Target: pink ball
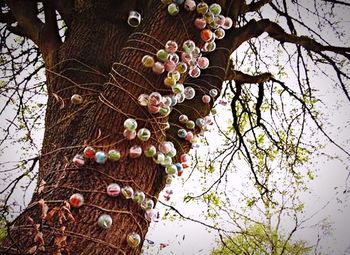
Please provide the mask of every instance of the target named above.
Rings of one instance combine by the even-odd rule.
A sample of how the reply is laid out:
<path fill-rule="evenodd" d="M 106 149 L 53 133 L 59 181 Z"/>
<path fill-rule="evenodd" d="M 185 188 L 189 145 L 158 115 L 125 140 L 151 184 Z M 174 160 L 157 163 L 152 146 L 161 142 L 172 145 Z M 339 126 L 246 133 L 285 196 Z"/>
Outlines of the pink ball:
<path fill-rule="evenodd" d="M 225 17 L 225 21 L 223 25 L 222 26 L 223 29 L 227 30 L 231 28 L 233 24 L 233 22 L 231 18 L 229 17 Z"/>
<path fill-rule="evenodd" d="M 204 103 L 208 104 L 211 100 L 210 96 L 208 95 L 203 95 L 202 99 L 203 103 Z"/>
<path fill-rule="evenodd" d="M 188 162 L 192 159 L 191 158 L 188 154 L 183 154 L 180 156 L 180 160 L 183 164 L 183 162 Z"/>
<path fill-rule="evenodd" d="M 154 113 L 154 114 L 159 112 L 160 108 L 159 106 L 153 105 L 149 104 L 151 105 L 148 105 L 148 109 L 150 113 Z"/>
<path fill-rule="evenodd" d="M 171 72 L 175 70 L 176 66 L 176 63 L 174 61 L 168 60 L 164 63 L 164 67 L 167 72 Z"/>
<path fill-rule="evenodd" d="M 185 124 L 188 120 L 188 119 L 187 115 L 182 114 L 182 115 L 179 116 L 179 122 L 183 124 Z"/>
<path fill-rule="evenodd" d="M 190 131 L 188 132 L 187 133 L 185 137 L 186 142 L 187 141 L 191 141 L 192 140 L 194 136 L 192 132 Z"/>
<path fill-rule="evenodd" d="M 199 58 L 198 59 L 197 64 L 199 68 L 204 69 L 206 69 L 209 65 L 209 59 L 206 57 L 201 57 Z"/>
<path fill-rule="evenodd" d="M 131 158 L 136 158 L 140 156 L 141 156 L 142 152 L 142 148 L 140 146 L 136 145 L 132 146 L 129 150 L 129 154 Z"/>
<path fill-rule="evenodd" d="M 119 195 L 121 190 L 120 186 L 116 183 L 111 183 L 113 184 L 108 185 L 107 190 L 107 194 L 112 197 L 117 197 Z"/>
<path fill-rule="evenodd" d="M 124 137 L 128 140 L 132 140 L 135 139 L 136 135 L 136 131 L 134 130 L 129 130 L 125 129 L 123 133 Z"/>
<path fill-rule="evenodd" d="M 205 28 L 206 26 L 206 21 L 202 18 L 196 18 L 194 23 L 196 28 L 201 30 Z"/>
<path fill-rule="evenodd" d="M 153 65 L 152 70 L 153 72 L 157 74 L 161 74 L 163 73 L 165 68 L 164 67 L 163 63 L 159 62 L 157 62 Z"/>

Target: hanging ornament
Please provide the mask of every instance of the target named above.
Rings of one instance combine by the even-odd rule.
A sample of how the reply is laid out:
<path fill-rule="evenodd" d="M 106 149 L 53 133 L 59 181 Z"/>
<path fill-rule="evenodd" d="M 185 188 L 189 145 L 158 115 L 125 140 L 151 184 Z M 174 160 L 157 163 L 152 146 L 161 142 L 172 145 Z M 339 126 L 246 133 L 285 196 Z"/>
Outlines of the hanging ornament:
<path fill-rule="evenodd" d="M 177 169 L 175 165 L 173 164 L 168 165 L 165 169 L 165 172 L 169 175 L 174 175 L 177 171 Z"/>
<path fill-rule="evenodd" d="M 173 176 L 171 175 L 167 175 L 165 179 L 166 186 L 167 185 L 171 185 L 171 184 L 173 180 Z"/>
<path fill-rule="evenodd" d="M 194 121 L 190 120 L 186 122 L 186 127 L 189 129 L 194 129 L 195 128 L 195 124 Z"/>
<path fill-rule="evenodd" d="M 185 137 L 184 137 L 186 141 L 191 141 L 192 140 L 194 136 L 192 132 L 190 131 L 188 132 L 187 133 Z"/>
<path fill-rule="evenodd" d="M 152 68 L 154 66 L 155 62 L 153 57 L 149 55 L 144 55 L 142 58 L 141 62 L 143 65 L 144 66 L 148 68 Z"/>
<path fill-rule="evenodd" d="M 184 124 L 189 120 L 187 115 L 181 114 L 179 117 L 179 122 L 183 124 Z"/>
<path fill-rule="evenodd" d="M 129 234 L 128 234 L 127 238 L 127 242 L 130 247 L 135 248 L 140 245 L 141 239 L 139 235 L 137 233 L 133 232 Z"/>
<path fill-rule="evenodd" d="M 113 222 L 113 221 L 110 215 L 106 214 L 103 214 L 99 216 L 98 221 L 98 226 L 104 229 L 109 229 L 111 226 Z"/>
<path fill-rule="evenodd" d="M 152 92 L 149 96 L 149 104 L 158 106 L 161 103 L 162 99 L 162 95 L 160 93 L 156 92 Z"/>
<path fill-rule="evenodd" d="M 138 27 L 140 25 L 141 19 L 141 14 L 139 12 L 135 11 L 130 11 L 129 14 L 127 22 L 128 22 L 129 26 L 134 27 Z"/>
<path fill-rule="evenodd" d="M 172 164 L 172 158 L 170 156 L 166 155 L 165 155 L 164 159 L 161 163 L 162 166 L 166 167 Z"/>
<path fill-rule="evenodd" d="M 134 202 L 139 204 L 144 201 L 145 197 L 145 196 L 144 192 L 140 191 L 136 191 L 134 194 L 133 198 L 132 199 Z"/>
<path fill-rule="evenodd" d="M 206 19 L 200 18 L 196 18 L 194 23 L 196 28 L 200 30 L 204 29 L 205 28 L 207 24 L 205 20 Z"/>
<path fill-rule="evenodd" d="M 165 71 L 164 64 L 162 62 L 156 61 L 158 62 L 155 62 L 152 68 L 152 71 L 157 74 L 159 75 L 163 73 Z"/>
<path fill-rule="evenodd" d="M 145 211 L 145 215 L 144 215 L 146 220 L 150 222 L 159 222 L 160 218 L 160 214 L 158 209 L 154 208 L 155 209 L 151 208 L 153 209 L 149 209 Z"/>
<path fill-rule="evenodd" d="M 220 26 L 224 25 L 225 21 L 225 16 L 221 15 L 219 15 L 215 17 L 215 23 L 219 26 Z"/>
<path fill-rule="evenodd" d="M 215 17 L 213 13 L 209 11 L 207 12 L 203 15 L 203 17 L 207 24 L 210 24 L 208 25 L 212 26 L 212 24 L 215 20 Z"/>
<path fill-rule="evenodd" d="M 134 192 L 132 188 L 133 187 L 127 186 L 125 186 L 121 188 L 121 192 L 125 199 L 130 199 L 134 196 Z"/>
<path fill-rule="evenodd" d="M 197 63 L 197 64 L 200 69 L 206 69 L 209 65 L 209 59 L 206 57 L 199 57 Z"/>
<path fill-rule="evenodd" d="M 181 74 L 183 74 L 187 72 L 187 64 L 183 62 L 178 62 L 180 63 L 177 63 L 175 70 L 179 72 Z"/>
<path fill-rule="evenodd" d="M 230 17 L 225 17 L 225 21 L 223 25 L 222 24 L 222 28 L 226 30 L 230 29 L 233 25 L 233 21 L 232 20 Z"/>
<path fill-rule="evenodd" d="M 102 151 L 97 151 L 95 155 L 95 159 L 96 163 L 100 164 L 104 164 L 106 162 L 107 158 L 106 153 Z"/>
<path fill-rule="evenodd" d="M 187 154 L 182 154 L 180 157 L 180 159 L 181 163 L 190 161 L 191 159 L 191 157 Z"/>
<path fill-rule="evenodd" d="M 205 116 L 204 119 L 207 125 L 213 125 L 214 123 L 213 118 L 210 116 Z"/>
<path fill-rule="evenodd" d="M 148 97 L 149 98 L 150 97 L 146 94 L 140 94 L 140 96 L 138 98 L 138 103 L 142 106 L 147 106 L 149 101 Z"/>
<path fill-rule="evenodd" d="M 113 161 L 117 161 L 121 158 L 121 154 L 118 150 L 112 149 L 113 150 L 109 150 L 108 153 L 108 159 L 112 160 Z"/>
<path fill-rule="evenodd" d="M 124 123 L 124 128 L 130 131 L 132 131 L 136 130 L 137 126 L 137 124 L 136 120 L 132 118 L 129 118 L 125 120 Z"/>
<path fill-rule="evenodd" d="M 107 194 L 112 197 L 116 197 L 120 194 L 121 190 L 120 186 L 116 183 L 111 183 L 113 184 L 108 185 L 106 191 L 107 189 Z"/>
<path fill-rule="evenodd" d="M 132 146 L 129 150 L 129 156 L 132 158 L 137 158 L 141 156 L 142 152 L 142 148 L 140 146 L 136 145 Z"/>
<path fill-rule="evenodd" d="M 223 28 L 219 28 L 214 31 L 215 37 L 215 38 L 220 40 L 220 39 L 224 38 L 225 34 L 225 30 L 221 29 Z"/>
<path fill-rule="evenodd" d="M 85 158 L 87 158 L 91 159 L 95 158 L 95 154 L 96 152 L 94 148 L 90 146 L 89 146 L 85 147 L 85 148 L 83 152 Z"/>
<path fill-rule="evenodd" d="M 182 93 L 178 93 L 177 95 L 176 93 L 177 102 L 179 103 L 183 103 L 185 99 L 185 95 Z"/>
<path fill-rule="evenodd" d="M 172 87 L 176 84 L 176 80 L 172 77 L 165 77 L 164 81 L 164 85 L 168 87 Z"/>
<path fill-rule="evenodd" d="M 149 131 L 150 130 L 146 128 L 142 128 L 137 132 L 137 136 L 140 140 L 145 142 L 145 141 L 149 140 L 149 139 L 151 136 L 151 132 Z"/>
<path fill-rule="evenodd" d="M 185 92 L 184 91 L 184 85 L 180 83 L 176 83 L 178 84 L 175 84 L 172 88 L 173 93 L 177 94 Z"/>
<path fill-rule="evenodd" d="M 203 118 L 197 118 L 195 124 L 199 127 L 201 128 L 205 126 L 205 122 Z"/>
<path fill-rule="evenodd" d="M 176 66 L 175 69 L 175 70 L 171 72 L 168 73 L 167 76 L 168 77 L 176 81 L 176 82 L 180 80 L 181 76 L 180 72 L 176 70 Z"/>
<path fill-rule="evenodd" d="M 187 131 L 184 129 L 179 129 L 177 133 L 178 137 L 181 138 L 185 138 L 187 134 Z"/>
<path fill-rule="evenodd" d="M 193 67 L 191 67 L 189 71 L 189 76 L 193 78 L 198 78 L 200 76 L 201 72 L 202 71 L 198 68 L 200 67 L 195 66 Z"/>
<path fill-rule="evenodd" d="M 214 3 L 212 4 L 211 4 L 209 8 L 210 12 L 211 12 L 216 16 L 220 14 L 221 12 L 221 6 L 219 4 L 215 3 Z"/>
<path fill-rule="evenodd" d="M 154 145 L 150 145 L 146 147 L 144 151 L 145 156 L 148 157 L 153 157 L 156 153 L 156 147 Z"/>
<path fill-rule="evenodd" d="M 125 129 L 123 133 L 123 135 L 127 140 L 131 140 L 135 139 L 136 135 L 136 131 L 134 130 L 129 130 Z"/>
<path fill-rule="evenodd" d="M 169 53 L 167 57 L 167 60 L 172 61 L 176 64 L 178 63 L 180 58 L 179 57 L 176 53 Z"/>
<path fill-rule="evenodd" d="M 183 168 L 181 164 L 182 163 L 176 163 L 175 165 L 177 169 L 178 176 L 181 176 L 183 172 Z"/>
<path fill-rule="evenodd" d="M 165 155 L 163 153 L 159 152 L 157 152 L 153 157 L 154 162 L 157 164 L 161 164 L 164 160 L 165 159 Z"/>
<path fill-rule="evenodd" d="M 148 210 L 153 208 L 154 207 L 154 203 L 152 199 L 147 198 L 145 199 L 141 202 L 141 208 L 144 210 Z"/>
<path fill-rule="evenodd" d="M 159 110 L 160 115 L 165 116 L 169 115 L 171 111 L 170 107 L 161 107 Z"/>
<path fill-rule="evenodd" d="M 183 49 L 185 53 L 190 54 L 194 49 L 196 47 L 194 42 L 191 40 L 186 40 L 183 44 Z"/>
<path fill-rule="evenodd" d="M 218 90 L 216 89 L 212 89 L 209 91 L 209 95 L 214 98 L 217 97 L 218 93 Z"/>
<path fill-rule="evenodd" d="M 179 8 L 177 4 L 173 3 L 172 3 L 168 5 L 168 13 L 173 16 L 178 14 L 179 12 Z"/>
<path fill-rule="evenodd" d="M 195 90 L 191 87 L 189 86 L 185 88 L 184 91 L 185 98 L 189 100 L 194 98 L 195 94 Z"/>
<path fill-rule="evenodd" d="M 75 155 L 72 161 L 76 166 L 80 167 L 84 165 L 85 163 L 84 157 L 80 154 L 76 154 L 78 155 Z"/>
<path fill-rule="evenodd" d="M 210 103 L 211 99 L 212 98 L 208 95 L 203 95 L 202 98 L 202 102 L 206 104 Z"/>
<path fill-rule="evenodd" d="M 176 63 L 172 60 L 166 60 L 164 64 L 164 67 L 167 72 L 170 72 L 174 71 L 176 67 Z"/>
<path fill-rule="evenodd" d="M 79 105 L 83 103 L 83 97 L 81 95 L 77 94 L 73 94 L 71 97 L 71 103 L 75 105 Z"/>
<path fill-rule="evenodd" d="M 174 41 L 170 40 L 166 42 L 165 47 L 165 51 L 169 53 L 175 53 L 178 49 L 178 44 Z"/>
<path fill-rule="evenodd" d="M 82 206 L 84 202 L 84 198 L 82 194 L 78 193 L 76 193 L 72 195 L 71 196 L 69 200 L 69 204 L 70 202 L 71 207 L 78 208 Z"/>
<path fill-rule="evenodd" d="M 197 4 L 197 12 L 200 14 L 205 14 L 209 9 L 208 5 L 204 2 L 201 2 Z"/>
<path fill-rule="evenodd" d="M 162 99 L 162 100 L 160 104 L 161 107 L 170 107 L 172 103 L 172 100 L 170 96 L 164 96 Z"/>
<path fill-rule="evenodd" d="M 171 157 L 172 158 L 176 156 L 177 152 L 175 148 L 176 147 L 172 147 L 168 153 L 167 156 Z"/>
<path fill-rule="evenodd" d="M 196 2 L 193 0 L 186 0 L 184 4 L 184 8 L 188 11 L 192 11 L 196 10 Z"/>
<path fill-rule="evenodd" d="M 165 61 L 167 58 L 168 52 L 166 50 L 162 49 L 161 49 L 157 51 L 156 55 L 159 60 L 163 62 L 165 62 Z"/>

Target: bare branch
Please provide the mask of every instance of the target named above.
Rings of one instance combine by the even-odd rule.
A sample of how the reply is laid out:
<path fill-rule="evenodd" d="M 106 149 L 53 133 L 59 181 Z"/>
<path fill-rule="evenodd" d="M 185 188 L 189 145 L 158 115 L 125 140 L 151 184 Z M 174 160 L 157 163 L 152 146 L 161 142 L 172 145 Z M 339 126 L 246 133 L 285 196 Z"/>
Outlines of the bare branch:
<path fill-rule="evenodd" d="M 350 3 L 342 2 L 344 1 L 330 0 L 322 0 L 325 2 L 336 4 L 342 4 L 340 5 L 350 6 Z"/>
<path fill-rule="evenodd" d="M 272 2 L 272 0 L 261 0 L 259 1 L 253 2 L 249 4 L 244 6 L 242 11 L 243 13 L 254 12 L 259 10 L 264 6 L 267 4 Z"/>

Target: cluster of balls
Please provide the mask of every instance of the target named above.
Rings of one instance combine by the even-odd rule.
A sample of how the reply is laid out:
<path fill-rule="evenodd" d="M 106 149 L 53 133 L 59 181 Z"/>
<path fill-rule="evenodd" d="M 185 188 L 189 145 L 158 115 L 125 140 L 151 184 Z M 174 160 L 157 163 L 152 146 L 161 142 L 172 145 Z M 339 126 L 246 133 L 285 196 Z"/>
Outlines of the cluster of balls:
<path fill-rule="evenodd" d="M 107 153 L 103 151 L 99 150 L 97 151 L 93 148 L 94 147 L 88 146 L 84 148 L 83 154 L 78 154 L 74 156 L 73 160 L 72 160 L 74 164 L 78 166 L 82 166 L 86 163 L 86 159 L 93 160 L 97 163 L 100 164 L 104 164 L 107 160 L 108 159 L 112 161 L 117 161 L 120 159 L 121 155 L 119 151 L 114 149 L 109 150 Z"/>
<path fill-rule="evenodd" d="M 148 55 L 144 55 L 141 61 L 143 65 L 147 68 L 152 68 L 153 72 L 159 75 L 167 71 L 167 75 L 164 79 L 164 85 L 171 88 L 180 80 L 181 76 L 187 73 L 193 78 L 197 78 L 201 73 L 201 69 L 206 69 L 209 65 L 209 61 L 207 57 L 202 56 L 200 49 L 195 44 L 192 40 L 188 40 L 183 43 L 182 47 L 183 51 L 180 52 L 178 45 L 175 41 L 170 40 L 165 43 L 165 48 L 157 51 L 156 56 L 156 61 L 153 56 Z"/>
<path fill-rule="evenodd" d="M 184 9 L 188 11 L 192 11 L 197 10 L 198 13 L 202 15 L 202 17 L 195 20 L 195 26 L 201 30 L 201 38 L 205 43 L 202 48 L 202 52 L 211 52 L 215 50 L 216 46 L 215 39 L 222 39 L 225 35 L 225 31 L 231 28 L 233 24 L 232 18 L 221 15 L 221 6 L 215 2 L 209 6 L 206 2 L 201 2 L 197 4 L 194 0 L 161 0 L 163 4 L 168 4 L 168 13 L 173 16 L 178 14 L 180 10 L 180 5 L 183 5 Z"/>
<path fill-rule="evenodd" d="M 160 217 L 159 211 L 154 208 L 154 203 L 152 199 L 146 198 L 145 194 L 141 191 L 134 192 L 131 186 L 126 186 L 121 188 L 117 183 L 113 183 L 108 185 L 106 191 L 109 197 L 116 197 L 122 194 L 125 199 L 130 199 L 141 206 L 142 209 L 145 210 L 145 216 L 146 220 L 151 221 L 155 221 L 155 222 L 159 221 Z M 109 214 L 105 214 L 105 213 L 100 215 L 97 221 L 98 226 L 103 229 L 108 229 L 112 226 L 113 222 L 112 218 Z M 72 208 L 77 208 L 81 207 L 84 203 L 84 199 L 83 195 L 79 193 L 75 193 L 69 198 L 69 202 Z M 133 232 L 127 235 L 127 242 L 130 246 L 134 248 L 140 245 L 141 239 L 137 233 Z"/>

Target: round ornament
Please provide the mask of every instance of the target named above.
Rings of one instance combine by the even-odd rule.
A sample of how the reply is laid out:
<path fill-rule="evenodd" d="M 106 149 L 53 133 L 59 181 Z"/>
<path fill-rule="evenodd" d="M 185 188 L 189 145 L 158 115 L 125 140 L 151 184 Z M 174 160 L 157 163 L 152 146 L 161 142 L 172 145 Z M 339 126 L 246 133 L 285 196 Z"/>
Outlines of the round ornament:
<path fill-rule="evenodd" d="M 175 70 L 177 71 L 181 74 L 182 74 L 186 73 L 187 69 L 187 67 L 186 63 L 182 62 L 178 62 L 180 63 L 177 63 Z"/>
<path fill-rule="evenodd" d="M 205 19 L 203 18 L 196 18 L 194 24 L 197 29 L 201 30 L 205 28 L 207 24 L 206 23 Z"/>
<path fill-rule="evenodd" d="M 184 91 L 185 98 L 188 100 L 193 99 L 195 95 L 195 90 L 191 87 L 189 86 L 185 88 Z"/>
<path fill-rule="evenodd" d="M 168 13 L 173 16 L 178 14 L 179 12 L 179 8 L 177 4 L 173 3 L 172 3 L 168 5 Z"/>
<path fill-rule="evenodd" d="M 157 106 L 161 103 L 162 99 L 162 95 L 160 93 L 156 92 L 152 92 L 149 96 L 149 104 L 153 105 L 157 105 Z"/>
<path fill-rule="evenodd" d="M 195 128 L 195 124 L 194 121 L 190 120 L 186 122 L 186 127 L 189 129 L 194 129 Z"/>
<path fill-rule="evenodd" d="M 81 95 L 77 94 L 73 94 L 71 97 L 71 103 L 75 105 L 79 105 L 83 103 L 83 97 Z"/>
<path fill-rule="evenodd" d="M 203 29 L 205 30 L 202 30 L 200 35 L 202 40 L 206 42 L 209 42 L 213 37 L 214 36 L 212 31 L 208 29 Z"/>
<path fill-rule="evenodd" d="M 187 131 L 184 129 L 179 129 L 177 133 L 178 137 L 181 138 L 185 138 L 187 134 Z"/>
<path fill-rule="evenodd" d="M 167 77 L 171 78 L 176 81 L 176 82 L 180 80 L 181 75 L 179 71 L 176 70 L 176 66 L 174 71 L 168 73 L 167 76 Z"/>
<path fill-rule="evenodd" d="M 85 158 L 87 158 L 91 159 L 95 158 L 95 154 L 96 152 L 94 148 L 90 146 L 88 146 L 84 149 L 83 153 Z"/>
<path fill-rule="evenodd" d="M 76 166 L 80 167 L 84 165 L 85 163 L 84 157 L 80 154 L 78 154 L 74 156 L 72 160 L 72 161 Z"/>
<path fill-rule="evenodd" d="M 185 88 L 184 89 L 184 85 L 180 83 L 176 83 L 178 84 L 175 84 L 172 88 L 173 93 L 178 94 L 183 93 Z"/>
<path fill-rule="evenodd" d="M 185 10 L 189 11 L 193 11 L 196 10 L 196 2 L 193 0 L 186 0 L 184 4 L 184 6 Z"/>
<path fill-rule="evenodd" d="M 142 152 L 142 148 L 140 146 L 136 145 L 132 146 L 129 150 L 129 156 L 132 158 L 137 158 L 141 156 Z"/>
<path fill-rule="evenodd" d="M 133 198 L 132 199 L 134 202 L 139 204 L 145 200 L 145 196 L 144 192 L 140 191 L 136 191 L 134 194 Z"/>
<path fill-rule="evenodd" d="M 139 12 L 135 11 L 130 11 L 129 14 L 127 22 L 128 22 L 129 26 L 134 27 L 138 27 L 140 25 L 141 21 L 141 14 Z"/>
<path fill-rule="evenodd" d="M 142 106 L 147 106 L 149 102 L 149 98 L 148 100 L 149 96 L 146 94 L 140 94 L 138 98 L 138 103 Z"/>
<path fill-rule="evenodd" d="M 172 165 L 168 165 L 165 169 L 165 172 L 169 175 L 173 175 L 177 172 L 177 168 L 176 167 L 174 164 L 170 164 Z"/>
<path fill-rule="evenodd" d="M 164 67 L 167 72 L 170 72 L 174 71 L 176 67 L 176 63 L 172 60 L 166 60 L 164 64 Z"/>
<path fill-rule="evenodd" d="M 157 164 L 161 164 L 164 160 L 165 159 L 165 155 L 163 153 L 159 152 L 157 152 L 153 157 L 154 162 Z"/>
<path fill-rule="evenodd" d="M 129 234 L 128 234 L 127 238 L 127 242 L 130 247 L 135 248 L 139 246 L 141 242 L 141 238 L 137 233 L 133 232 Z"/>
<path fill-rule="evenodd" d="M 201 2 L 197 4 L 197 12 L 200 14 L 204 14 L 209 10 L 209 6 L 204 2 Z"/>
<path fill-rule="evenodd" d="M 149 222 L 153 221 L 154 222 L 158 222 L 160 219 L 160 215 L 159 210 L 154 208 L 153 210 L 153 208 L 151 209 L 146 210 L 145 215 L 145 219 L 149 221 Z"/>
<path fill-rule="evenodd" d="M 152 68 L 155 62 L 153 57 L 149 55 L 144 55 L 142 58 L 141 62 L 143 65 L 144 66 L 147 68 Z"/>
<path fill-rule="evenodd" d="M 215 38 L 220 40 L 220 39 L 224 38 L 225 34 L 225 30 L 222 29 L 222 28 L 218 28 L 214 31 L 215 37 Z"/>
<path fill-rule="evenodd" d="M 165 51 L 169 53 L 175 53 L 178 49 L 178 44 L 174 41 L 170 40 L 166 42 L 165 47 Z"/>
<path fill-rule="evenodd" d="M 202 102 L 206 104 L 210 103 L 211 99 L 212 98 L 208 95 L 203 95 L 202 98 Z"/>
<path fill-rule="evenodd" d="M 215 98 L 216 97 L 218 96 L 218 90 L 216 89 L 211 89 L 209 92 L 209 94 L 210 96 Z"/>
<path fill-rule="evenodd" d="M 175 85 L 176 84 L 176 80 L 172 77 L 165 77 L 164 81 L 164 85 L 168 87 L 171 87 Z"/>
<path fill-rule="evenodd" d="M 233 22 L 231 18 L 229 17 L 225 17 L 225 21 L 223 25 L 222 26 L 223 29 L 227 30 L 231 28 L 233 24 Z"/>
<path fill-rule="evenodd" d="M 160 75 L 161 74 L 165 71 L 164 64 L 162 62 L 156 61 L 158 62 L 155 62 L 152 68 L 152 71 L 156 74 Z"/>
<path fill-rule="evenodd" d="M 69 200 L 69 204 L 70 202 L 71 207 L 78 208 L 82 206 L 84 202 L 84 198 L 82 194 L 78 193 L 76 193 L 72 195 L 71 196 Z"/>
<path fill-rule="evenodd" d="M 152 199 L 147 198 L 145 199 L 141 202 L 141 208 L 144 210 L 148 210 L 153 208 L 154 207 L 154 203 Z"/>
<path fill-rule="evenodd" d="M 108 153 L 108 159 L 109 159 L 113 161 L 118 161 L 121 157 L 121 155 L 120 151 L 113 149 L 111 150 L 109 150 Z"/>
<path fill-rule="evenodd" d="M 133 187 L 127 186 L 125 186 L 121 188 L 121 192 L 125 199 L 130 199 L 134 196 L 134 192 L 132 188 Z"/>
<path fill-rule="evenodd" d="M 159 110 L 159 114 L 163 116 L 165 116 L 169 115 L 171 111 L 170 107 L 161 107 Z"/>
<path fill-rule="evenodd" d="M 156 153 L 156 147 L 153 145 L 149 145 L 149 146 L 145 148 L 144 153 L 146 157 L 153 157 Z"/>
<path fill-rule="evenodd" d="M 125 120 L 124 123 L 124 128 L 128 130 L 132 131 L 136 130 L 137 126 L 137 124 L 136 120 L 132 118 L 129 118 Z"/>
<path fill-rule="evenodd" d="M 188 132 L 187 133 L 185 137 L 184 137 L 186 141 L 191 141 L 192 140 L 194 136 L 192 132 L 190 131 Z"/>
<path fill-rule="evenodd" d="M 106 190 L 108 195 L 112 197 L 116 197 L 120 194 L 121 190 L 120 186 L 116 183 L 111 183 L 113 184 L 108 185 Z"/>
<path fill-rule="evenodd" d="M 107 158 L 107 156 L 105 152 L 101 151 L 97 151 L 95 155 L 95 159 L 96 163 L 100 164 L 104 164 L 106 162 Z"/>
<path fill-rule="evenodd" d="M 185 95 L 182 93 L 178 93 L 177 95 L 176 93 L 177 102 L 179 103 L 183 103 L 185 99 Z"/>
<path fill-rule="evenodd" d="M 104 229 L 106 229 L 110 228 L 113 222 L 113 221 L 110 215 L 106 214 L 103 214 L 99 216 L 97 224 L 98 224 L 98 226 Z"/>
<path fill-rule="evenodd" d="M 140 140 L 145 142 L 146 141 L 150 139 L 151 135 L 151 133 L 149 129 L 145 128 L 141 128 L 137 133 L 137 136 Z"/>
<path fill-rule="evenodd" d="M 179 117 L 179 122 L 183 124 L 185 124 L 188 120 L 188 116 L 187 115 L 181 114 Z"/>
<path fill-rule="evenodd" d="M 196 46 L 195 47 L 195 43 L 191 40 L 186 40 L 183 44 L 183 48 L 184 52 L 188 54 L 192 52 Z"/>
<path fill-rule="evenodd" d="M 221 12 L 221 6 L 219 4 L 215 3 L 214 3 L 212 4 L 211 4 L 209 8 L 210 12 L 214 13 L 212 14 L 216 16 L 220 14 Z"/>
<path fill-rule="evenodd" d="M 198 68 L 200 67 L 195 66 L 191 68 L 190 68 L 189 72 L 189 76 L 193 78 L 198 78 L 200 76 L 201 72 L 202 71 Z"/>
<path fill-rule="evenodd" d="M 125 129 L 123 133 L 123 135 L 127 140 L 131 140 L 135 139 L 136 135 L 136 131 L 134 130 L 129 130 Z"/>
<path fill-rule="evenodd" d="M 200 69 L 206 69 L 209 65 L 209 59 L 206 57 L 199 57 L 197 63 L 197 64 Z"/>
<path fill-rule="evenodd" d="M 168 55 L 167 51 L 163 49 L 161 49 L 157 51 L 156 55 L 159 60 L 163 62 L 167 59 L 167 55 Z"/>

